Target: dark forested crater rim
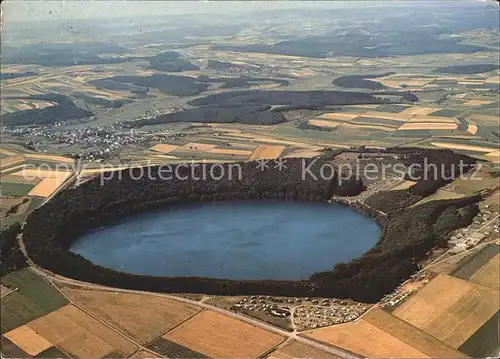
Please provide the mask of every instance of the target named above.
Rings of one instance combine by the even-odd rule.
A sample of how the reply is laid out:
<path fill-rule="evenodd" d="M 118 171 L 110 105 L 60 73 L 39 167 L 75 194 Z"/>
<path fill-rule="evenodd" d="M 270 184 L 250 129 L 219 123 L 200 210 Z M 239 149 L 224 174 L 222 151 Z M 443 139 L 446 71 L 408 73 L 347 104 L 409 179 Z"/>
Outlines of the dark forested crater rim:
<path fill-rule="evenodd" d="M 286 174 L 273 169 L 263 172 L 255 170 L 253 162 L 242 162 L 243 172 L 249 175 L 245 183 L 218 183 L 207 181 L 192 181 L 187 188 L 185 182 L 172 182 L 167 186 L 145 181 L 141 182 L 125 181 L 107 183 L 106 190 L 102 188 L 96 179 L 62 192 L 30 215 L 24 227 L 23 239 L 31 259 L 40 266 L 55 273 L 75 279 L 107 286 L 146 291 L 176 293 L 203 293 L 217 295 L 259 295 L 337 297 L 375 303 L 419 269 L 418 263 L 427 258 L 429 251 L 452 230 L 470 224 L 477 210 L 478 196 L 452 200 L 430 202 L 420 206 L 407 207 L 428 195 L 428 191 L 443 185 L 443 181 L 421 183 L 414 191 L 402 190 L 378 193 L 377 200 L 369 205 L 351 203 L 343 200 L 343 196 L 352 196 L 361 193 L 364 187 L 361 181 L 350 179 L 339 184 L 336 180 L 301 181 L 299 159 L 290 159 L 289 170 Z M 336 197 L 335 202 L 348 206 L 376 220 L 382 228 L 382 234 L 376 245 L 358 258 L 346 263 L 340 263 L 331 271 L 316 273 L 306 280 L 230 280 L 200 277 L 161 277 L 129 274 L 98 266 L 68 250 L 72 242 L 84 231 L 101 226 L 110 220 L 146 210 L 177 204 L 208 201 L 264 199 L 299 200 L 325 202 Z M 466 158 L 450 151 L 419 149 L 409 149 L 423 158 L 450 163 Z M 377 203 L 392 203 L 389 216 L 382 215 Z M 466 214 L 459 218 L 455 212 L 465 209 Z"/>

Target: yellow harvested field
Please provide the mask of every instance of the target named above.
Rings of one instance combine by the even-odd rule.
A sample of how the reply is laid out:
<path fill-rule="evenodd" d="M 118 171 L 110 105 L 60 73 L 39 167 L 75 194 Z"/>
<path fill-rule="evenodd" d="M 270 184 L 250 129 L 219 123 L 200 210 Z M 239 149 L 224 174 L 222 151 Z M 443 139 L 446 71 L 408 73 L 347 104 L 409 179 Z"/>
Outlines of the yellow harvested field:
<path fill-rule="evenodd" d="M 26 168 L 20 171 L 12 173 L 11 175 L 22 176 L 26 178 L 56 178 L 62 180 L 64 180 L 70 176 L 72 172 L 67 171 L 49 170 L 28 168 Z M 68 170 L 71 166 L 67 166 Z"/>
<path fill-rule="evenodd" d="M 0 159 L 0 166 L 3 170 L 6 167 L 8 167 L 25 161 L 24 156 L 20 155 L 14 155 L 16 156 L 12 156 L 5 158 Z"/>
<path fill-rule="evenodd" d="M 468 132 L 474 135 L 478 132 L 478 126 L 475 124 L 471 122 L 468 123 L 467 132 Z"/>
<path fill-rule="evenodd" d="M 24 324 L 23 326 L 19 327 L 4 334 L 4 336 L 24 351 L 32 356 L 36 356 L 36 355 L 52 346 L 52 344 L 33 330 Z"/>
<path fill-rule="evenodd" d="M 216 148 L 217 146 L 213 144 L 192 143 L 191 143 L 189 143 L 185 145 L 184 144 L 183 149 L 191 150 L 204 151 L 206 151 Z"/>
<path fill-rule="evenodd" d="M 312 339 L 344 349 L 357 354 L 371 358 L 392 358 L 396 357 L 417 358 L 425 358 L 430 357 L 402 341 L 387 333 L 383 330 L 365 320 L 362 319 L 354 322 L 331 326 L 307 332 L 306 336 Z"/>
<path fill-rule="evenodd" d="M 179 158 L 175 156 L 167 155 L 154 154 L 150 156 L 156 158 L 169 159 L 179 159 Z"/>
<path fill-rule="evenodd" d="M 398 317 L 456 348 L 462 344 L 484 324 L 491 316 L 497 312 L 500 304 L 498 291 L 444 274 L 440 274 L 395 310 L 393 314 Z"/>
<path fill-rule="evenodd" d="M 500 302 L 499 291 L 481 286 L 478 286 L 470 291 L 459 301 L 433 320 L 425 330 L 430 334 L 456 348 L 460 346 L 489 320 L 499 309 Z"/>
<path fill-rule="evenodd" d="M 465 106 L 479 106 L 492 103 L 494 101 L 482 100 L 471 100 L 464 103 L 462 104 Z"/>
<path fill-rule="evenodd" d="M 484 159 L 493 163 L 499 163 L 500 161 L 500 151 L 494 151 L 489 153 L 488 153 L 484 155 L 483 156 Z"/>
<path fill-rule="evenodd" d="M 294 151 L 286 155 L 285 158 L 308 158 L 316 156 L 318 156 L 322 153 L 317 151 L 311 150 L 296 150 L 298 151 Z"/>
<path fill-rule="evenodd" d="M 162 337 L 172 341 L 213 358 L 255 358 L 259 357 L 284 340 L 277 334 L 253 326 L 249 324 L 227 316 L 211 311 L 207 310 L 198 314 L 180 325 Z"/>
<path fill-rule="evenodd" d="M 54 106 L 54 103 L 46 101 L 35 101 L 37 102 L 32 102 L 32 103 L 36 109 L 42 109 L 48 107 Z M 40 94 L 36 91 L 31 90 L 29 92 L 36 95 L 36 94 Z"/>
<path fill-rule="evenodd" d="M 2 174 L 13 171 L 21 169 L 25 169 L 23 168 L 27 165 L 23 164 L 22 164 L 17 166 L 16 166 L 5 169 L 0 172 Z"/>
<path fill-rule="evenodd" d="M 451 358 L 468 357 L 432 336 L 404 321 L 379 308 L 375 307 L 364 315 L 362 320 L 363 320 L 371 324 L 423 353 L 432 358 Z"/>
<path fill-rule="evenodd" d="M 398 113 L 406 115 L 407 114 L 413 116 L 424 116 L 442 109 L 443 108 L 431 107 L 418 107 L 414 106 L 416 107 L 410 107 Z"/>
<path fill-rule="evenodd" d="M 259 145 L 254 151 L 250 157 L 249 160 L 267 159 L 273 159 L 278 158 L 281 154 L 285 146 L 263 145 Z"/>
<path fill-rule="evenodd" d="M 34 320 L 27 324 L 27 326 L 42 336 L 54 345 L 57 345 L 75 333 L 82 330 L 78 323 L 76 323 L 61 313 L 59 311 L 52 312 L 40 318 Z"/>
<path fill-rule="evenodd" d="M 118 329 L 132 337 L 140 343 L 148 343 L 193 315 L 201 309 L 193 305 L 186 304 L 170 299 L 158 296 L 137 294 L 121 293 L 117 294 L 113 292 L 90 290 L 81 290 L 69 288 L 63 288 L 63 290 L 70 298 L 83 307 L 87 309 Z"/>
<path fill-rule="evenodd" d="M 50 197 L 64 182 L 64 178 L 45 178 L 33 188 L 32 188 L 28 194 L 29 196 L 46 197 Z"/>
<path fill-rule="evenodd" d="M 233 149 L 227 148 L 229 149 L 221 148 L 214 148 L 207 151 L 206 150 L 207 153 L 222 154 L 230 154 L 246 156 L 250 156 L 252 153 L 252 151 L 248 150 L 241 150 Z"/>
<path fill-rule="evenodd" d="M 282 140 L 274 138 L 253 134 L 239 133 L 235 132 L 227 136 L 219 136 L 218 139 L 225 139 L 234 140 L 242 138 L 248 139 L 253 142 L 254 141 L 259 141 L 269 143 L 283 144 L 290 145 L 298 147 L 302 147 L 310 148 L 311 143 L 295 141 L 287 140 Z M 328 147 L 343 148 L 348 148 L 351 146 L 324 142 L 323 145 Z"/>
<path fill-rule="evenodd" d="M 325 120 L 319 120 L 311 119 L 313 120 L 308 120 L 308 122 L 310 125 L 323 127 L 333 128 L 337 128 L 342 122 L 333 121 Z"/>
<path fill-rule="evenodd" d="M 80 174 L 90 174 L 106 172 L 111 171 L 117 171 L 125 169 L 131 168 L 131 166 L 120 166 L 114 167 L 102 166 L 104 167 L 92 168 L 83 168 L 80 172 Z"/>
<path fill-rule="evenodd" d="M 93 335 L 101 339 L 114 348 L 114 350 L 118 351 L 126 356 L 132 354 L 137 348 L 137 346 L 117 333 L 79 309 L 72 305 L 68 305 L 58 310 L 59 312 L 75 322 Z"/>
<path fill-rule="evenodd" d="M 458 124 L 454 123 L 438 123 L 422 122 L 424 123 L 418 122 L 414 122 L 416 123 L 406 123 L 399 127 L 397 131 L 412 130 L 454 130 L 458 128 Z"/>
<path fill-rule="evenodd" d="M 498 290 L 500 289 L 500 255 L 498 254 L 492 258 L 484 265 L 471 276 L 470 281 L 480 284 L 484 286 Z"/>
<path fill-rule="evenodd" d="M 500 82 L 500 77 L 488 77 L 485 81 L 484 83 L 488 84 L 492 83 L 490 84 L 499 84 Z"/>
<path fill-rule="evenodd" d="M 412 117 L 408 119 L 408 123 L 416 122 L 419 123 L 427 123 L 425 122 L 434 123 L 457 123 L 457 121 L 453 118 L 449 117 L 433 116 L 423 116 L 417 115 L 419 116 L 412 116 Z"/>
<path fill-rule="evenodd" d="M 62 341 L 57 345 L 64 351 L 77 358 L 101 358 L 114 351 L 113 347 L 108 344 L 103 340 L 84 330 L 80 330 L 73 333 Z"/>
<path fill-rule="evenodd" d="M 317 117 L 320 118 L 321 118 L 333 120 L 346 121 L 352 120 L 352 119 L 357 117 L 361 114 L 351 113 L 326 113 L 319 116 Z"/>
<path fill-rule="evenodd" d="M 51 161 L 55 162 L 72 163 L 74 162 L 74 160 L 70 158 L 61 156 L 51 155 L 31 154 L 25 154 L 25 158 L 28 159 L 37 159 Z"/>
<path fill-rule="evenodd" d="M 473 288 L 473 284 L 444 274 L 440 274 L 402 304 L 395 309 L 392 314 L 402 319 L 419 328 L 425 328 L 440 314 L 444 312 L 450 307 L 461 299 L 467 293 Z"/>
<path fill-rule="evenodd" d="M 159 357 L 158 354 L 155 354 L 152 352 L 144 350 L 139 350 L 131 356 L 129 357 L 131 358 L 146 359 L 151 358 L 155 358 Z"/>
<path fill-rule="evenodd" d="M 489 152 L 483 156 L 492 157 L 496 157 L 500 156 L 500 150 L 496 150 L 496 151 Z"/>
<path fill-rule="evenodd" d="M 236 147 L 239 149 L 247 149 L 253 151 L 256 147 L 256 145 L 254 144 L 245 143 L 241 142 L 230 142 L 229 144 L 234 147 Z"/>
<path fill-rule="evenodd" d="M 405 180 L 407 181 L 403 181 L 390 188 L 390 190 L 398 190 L 407 189 L 417 183 L 414 181 Z"/>
<path fill-rule="evenodd" d="M 164 153 L 168 153 L 177 149 L 180 147 L 176 145 L 164 144 L 158 144 L 150 148 L 152 150 L 158 152 Z"/>
<path fill-rule="evenodd" d="M 380 124 L 380 125 L 376 124 L 372 124 L 366 123 L 367 124 L 355 123 L 342 123 L 341 126 L 347 128 L 368 129 L 372 129 L 391 132 L 395 131 L 398 127 L 389 126 Z"/>
<path fill-rule="evenodd" d="M 465 150 L 479 152 L 490 153 L 498 149 L 491 147 L 476 146 L 472 145 L 467 145 L 456 143 L 435 142 L 431 142 L 430 144 L 437 147 L 450 149 Z"/>
<path fill-rule="evenodd" d="M 14 106 L 19 110 L 28 110 L 33 108 L 29 105 L 24 103 L 25 104 L 21 104 Z"/>
<path fill-rule="evenodd" d="M 13 156 L 18 154 L 16 153 L 11 151 L 3 148 L 0 148 L 0 153 L 8 156 Z"/>
<path fill-rule="evenodd" d="M 303 358 L 326 359 L 339 359 L 341 358 L 333 354 L 328 353 L 307 345 L 296 341 L 291 341 L 280 348 L 274 351 L 268 356 L 265 358 L 270 359 L 290 359 Z"/>
<path fill-rule="evenodd" d="M 458 84 L 471 85 L 485 84 L 484 83 L 485 80 L 467 80 L 465 81 L 457 81 Z"/>
<path fill-rule="evenodd" d="M 366 60 L 360 60 L 358 61 L 357 62 L 357 63 L 362 65 L 369 66 L 377 65 L 380 64 L 374 61 Z"/>
<path fill-rule="evenodd" d="M 369 111 L 362 114 L 363 117 L 366 117 L 380 119 L 389 119 L 397 121 L 405 122 L 410 116 L 410 114 L 406 113 L 397 113 L 385 112 L 373 111 Z M 356 117 L 360 116 L 359 113 Z M 406 109 L 402 112 L 407 111 Z"/>

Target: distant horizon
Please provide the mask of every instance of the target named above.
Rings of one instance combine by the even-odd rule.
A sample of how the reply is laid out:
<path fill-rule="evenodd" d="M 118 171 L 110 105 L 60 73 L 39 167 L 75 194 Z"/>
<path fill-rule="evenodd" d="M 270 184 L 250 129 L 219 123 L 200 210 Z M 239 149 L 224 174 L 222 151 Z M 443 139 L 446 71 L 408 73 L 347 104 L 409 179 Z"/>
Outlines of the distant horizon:
<path fill-rule="evenodd" d="M 132 19 L 143 16 L 161 16 L 194 14 L 198 15 L 213 14 L 237 14 L 243 12 L 253 12 L 267 10 L 326 9 L 366 7 L 372 8 L 388 6 L 389 1 L 391 7 L 406 6 L 411 3 L 416 4 L 425 4 L 435 6 L 441 3 L 453 3 L 456 7 L 457 0 L 422 1 L 418 0 L 359 1 L 229 1 L 217 0 L 167 1 L 127 0 L 95 1 L 91 0 L 79 1 L 46 1 L 8 0 L 1 3 L 2 15 L 2 25 L 34 23 L 41 23 L 52 20 L 67 21 L 78 20 L 117 19 L 128 18 Z M 493 0 L 458 0 L 462 3 L 494 4 Z"/>

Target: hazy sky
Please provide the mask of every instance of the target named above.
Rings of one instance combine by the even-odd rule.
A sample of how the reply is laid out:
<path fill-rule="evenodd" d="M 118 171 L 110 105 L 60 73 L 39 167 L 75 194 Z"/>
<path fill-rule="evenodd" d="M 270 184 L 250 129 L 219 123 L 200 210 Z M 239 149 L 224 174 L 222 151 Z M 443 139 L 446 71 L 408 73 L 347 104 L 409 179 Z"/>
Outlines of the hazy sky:
<path fill-rule="evenodd" d="M 319 7 L 323 6 L 330 7 L 341 3 L 325 2 L 281 1 L 209 1 L 205 0 L 193 1 L 154 1 L 138 0 L 132 1 L 124 0 L 112 1 L 100 0 L 40 1 L 34 0 L 30 1 L 24 0 L 7 0 L 2 3 L 3 21 L 36 21 L 54 19 L 54 18 L 67 20 L 72 19 L 83 19 L 107 17 L 132 17 L 151 14 L 164 15 L 172 14 L 237 12 L 276 8 Z M 348 6 L 351 2 L 347 1 L 343 4 Z"/>
<path fill-rule="evenodd" d="M 133 17 L 154 14 L 159 15 L 197 13 L 238 13 L 262 9 L 291 8 L 305 8 L 362 7 L 387 5 L 388 1 L 281 1 L 210 1 L 206 0 L 180 1 L 173 1 L 119 0 L 115 1 L 99 0 L 61 0 L 57 1 L 27 0 L 7 0 L 2 2 L 2 19 L 4 23 L 11 22 L 23 22 L 56 19 L 64 20 L 119 17 Z M 408 1 L 400 1 L 394 0 L 392 6 L 396 6 L 404 2 L 408 5 Z M 437 0 L 433 3 L 440 2 Z"/>

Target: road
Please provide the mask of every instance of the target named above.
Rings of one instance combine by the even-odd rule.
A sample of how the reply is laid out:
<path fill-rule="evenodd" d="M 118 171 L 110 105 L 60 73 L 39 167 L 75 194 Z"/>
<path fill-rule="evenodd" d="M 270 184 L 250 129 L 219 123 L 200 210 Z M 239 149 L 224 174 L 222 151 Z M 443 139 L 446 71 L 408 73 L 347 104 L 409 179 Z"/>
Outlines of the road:
<path fill-rule="evenodd" d="M 418 272 L 415 274 L 419 274 L 433 266 L 443 262 L 455 256 L 451 256 L 442 260 L 440 259 L 443 257 L 447 255 L 449 251 L 448 249 L 447 251 L 437 258 L 431 263 L 427 266 L 422 269 Z M 499 219 L 500 215 L 497 215 L 492 219 L 473 232 L 467 235 L 467 236 L 471 236 L 479 232 L 489 225 L 493 222 Z M 471 248 L 461 252 L 460 252 L 455 255 L 462 255 L 467 252 L 472 251 L 489 243 L 490 242 L 486 243 L 481 243 Z"/>
<path fill-rule="evenodd" d="M 310 339 L 297 335 L 300 333 L 294 332 L 289 332 L 285 330 L 235 312 L 216 307 L 205 303 L 189 299 L 168 294 L 117 288 L 113 288 L 86 282 L 80 281 L 54 274 L 39 268 L 35 265 L 29 266 L 33 271 L 47 280 L 63 294 L 73 304 L 88 314 L 97 319 L 96 317 L 69 299 L 55 284 L 55 282 L 63 284 L 67 284 L 83 288 L 119 293 L 140 294 L 166 298 L 193 305 L 222 314 L 247 323 L 260 328 L 280 335 L 288 339 L 292 339 L 315 348 L 335 355 L 347 359 L 357 359 L 359 357 L 340 349 L 325 345 Z M 143 349 L 145 349 L 138 343 L 130 339 L 129 340 Z M 112 328 L 100 319 L 99 321 Z"/>

